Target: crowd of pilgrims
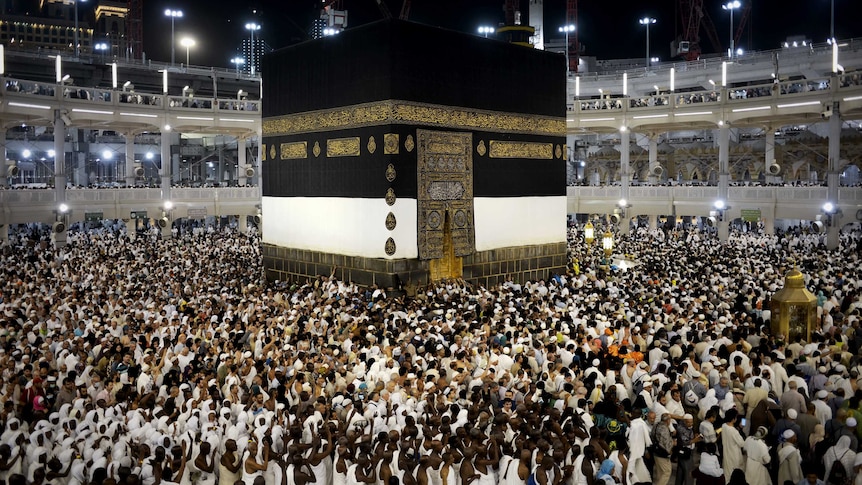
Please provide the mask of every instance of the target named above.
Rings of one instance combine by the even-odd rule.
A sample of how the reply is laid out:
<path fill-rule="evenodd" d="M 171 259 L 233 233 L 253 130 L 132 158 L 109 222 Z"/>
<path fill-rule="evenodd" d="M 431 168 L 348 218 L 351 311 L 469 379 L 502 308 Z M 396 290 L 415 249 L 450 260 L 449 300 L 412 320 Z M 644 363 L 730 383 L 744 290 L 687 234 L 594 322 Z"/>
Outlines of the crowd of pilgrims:
<path fill-rule="evenodd" d="M 706 233 L 642 229 L 617 241 L 617 248 L 638 264 L 624 271 L 571 229 L 569 271 L 538 281 L 505 280 L 488 289 L 459 280 L 393 289 L 360 286 L 328 275 L 309 281 L 265 282 L 258 237 L 225 230 L 164 240 L 154 237 L 129 238 L 111 231 L 70 233 L 67 246 L 57 250 L 25 234 L 13 235 L 3 248 L 0 269 L 0 481 L 8 485 L 91 485 L 518 484 L 742 484 L 861 483 L 862 392 L 859 388 L 861 232 L 844 232 L 839 250 L 825 250 L 822 237 L 795 231 L 771 235 L 733 233 L 724 244 Z M 770 300 L 791 268 L 798 267 L 818 299 L 818 319 L 809 341 L 771 333 Z"/>

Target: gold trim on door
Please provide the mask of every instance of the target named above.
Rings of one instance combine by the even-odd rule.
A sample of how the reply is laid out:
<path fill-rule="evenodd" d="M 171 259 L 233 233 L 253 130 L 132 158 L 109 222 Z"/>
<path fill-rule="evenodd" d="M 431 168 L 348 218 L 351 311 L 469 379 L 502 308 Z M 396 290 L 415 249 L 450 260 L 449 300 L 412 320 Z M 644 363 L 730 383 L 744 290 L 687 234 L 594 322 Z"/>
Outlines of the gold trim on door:
<path fill-rule="evenodd" d="M 472 135 L 468 132 L 446 132 L 430 130 L 417 130 L 417 180 L 418 240 L 419 258 L 425 260 L 444 259 L 444 237 L 446 233 L 455 256 L 462 257 L 475 253 L 473 190 Z"/>
<path fill-rule="evenodd" d="M 431 281 L 437 281 L 461 278 L 463 274 L 463 258 L 455 256 L 455 250 L 452 238 L 451 220 L 448 209 L 445 213 L 443 233 L 442 250 L 442 257 L 430 260 L 429 267 Z"/>

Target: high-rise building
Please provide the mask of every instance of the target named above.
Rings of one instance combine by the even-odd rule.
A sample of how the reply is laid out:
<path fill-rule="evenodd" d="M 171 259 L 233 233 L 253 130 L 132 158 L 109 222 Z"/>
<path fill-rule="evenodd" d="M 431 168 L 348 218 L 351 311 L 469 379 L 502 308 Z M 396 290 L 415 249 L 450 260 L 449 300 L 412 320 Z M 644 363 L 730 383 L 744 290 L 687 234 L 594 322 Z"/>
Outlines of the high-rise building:
<path fill-rule="evenodd" d="M 0 40 L 7 48 L 40 49 L 71 52 L 75 52 L 75 0 L 40 0 L 37 12 L 29 11 L 26 3 L 13 0 L 0 0 Z M 128 12 L 126 0 L 98 0 L 94 10 L 94 17 L 79 7 L 77 26 L 78 32 L 79 52 L 83 54 L 92 53 L 95 44 L 105 43 L 109 47 L 105 55 L 120 55 L 126 48 L 127 38 L 125 25 Z M 95 25 L 90 24 L 95 18 Z"/>
<path fill-rule="evenodd" d="M 95 10 L 96 34 L 95 43 L 105 42 L 108 45 L 110 54 L 119 56 L 123 54 L 127 44 L 126 22 L 129 11 L 127 2 L 115 0 L 100 0 Z"/>
<path fill-rule="evenodd" d="M 312 26 L 310 33 L 313 39 L 317 39 L 343 31 L 347 27 L 348 19 L 348 11 L 334 8 L 334 1 L 332 5 L 328 5 L 321 10 L 319 18 L 314 20 Z"/>
<path fill-rule="evenodd" d="M 242 70 L 247 73 L 252 73 L 252 66 L 254 66 L 254 73 L 260 73 L 260 59 L 265 54 L 273 51 L 273 48 L 263 39 L 255 37 L 253 47 L 252 46 L 251 38 L 246 38 L 242 40 L 241 49 L 240 47 L 241 56 L 246 60 L 242 67 Z"/>

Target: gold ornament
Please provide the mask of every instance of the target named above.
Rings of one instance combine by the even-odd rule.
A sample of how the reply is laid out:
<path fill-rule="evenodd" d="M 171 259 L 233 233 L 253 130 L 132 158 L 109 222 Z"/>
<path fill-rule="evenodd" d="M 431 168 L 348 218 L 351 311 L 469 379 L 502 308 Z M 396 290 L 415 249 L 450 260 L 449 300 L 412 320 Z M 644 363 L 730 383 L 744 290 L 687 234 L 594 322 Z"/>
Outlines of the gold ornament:
<path fill-rule="evenodd" d="M 369 153 L 372 154 L 376 151 L 376 146 L 377 148 L 376 142 L 374 136 L 370 136 L 367 144 L 367 148 Z"/>
<path fill-rule="evenodd" d="M 405 148 L 408 152 L 412 152 L 415 146 L 414 140 L 412 135 L 408 135 L 406 138 L 405 143 Z"/>
<path fill-rule="evenodd" d="M 327 157 L 335 157 L 360 156 L 360 149 L 361 141 L 359 137 L 346 137 L 348 138 L 327 139 L 327 148 L 326 153 Z"/>
<path fill-rule="evenodd" d="M 391 237 L 386 240 L 385 245 L 385 251 L 388 256 L 391 256 L 395 254 L 396 250 L 396 244 L 393 238 Z"/>
<path fill-rule="evenodd" d="M 394 133 L 388 133 L 384 135 L 384 154 L 389 155 L 395 155 L 399 153 L 399 135 Z"/>
<path fill-rule="evenodd" d="M 481 110 L 396 100 L 387 100 L 338 108 L 274 117 L 263 120 L 262 127 L 264 136 L 294 135 L 300 133 L 341 130 L 371 126 L 392 125 L 420 125 L 439 128 L 468 129 L 483 131 L 562 136 L 566 134 L 566 119 L 562 117 L 553 117 Z"/>
<path fill-rule="evenodd" d="M 391 188 L 389 188 L 386 193 L 385 196 L 385 200 L 387 204 L 387 205 L 392 206 L 396 201 L 396 196 L 394 190 Z"/>
<path fill-rule="evenodd" d="M 393 164 L 389 164 L 387 167 L 385 174 L 387 181 L 391 183 L 392 182 L 396 179 L 397 173 L 395 168 Z"/>
<path fill-rule="evenodd" d="M 303 159 L 307 158 L 307 141 L 300 141 L 302 142 L 282 143 L 280 146 L 280 160 L 293 159 Z"/>
<path fill-rule="evenodd" d="M 397 224 L 396 218 L 392 212 L 389 212 L 385 220 L 385 227 L 390 231 L 394 230 Z"/>
<path fill-rule="evenodd" d="M 321 149 L 319 141 L 315 141 L 312 151 L 315 157 L 319 157 L 321 153 Z"/>
<path fill-rule="evenodd" d="M 491 140 L 489 143 L 489 158 L 511 158 L 534 159 L 545 159 L 549 160 L 553 159 L 553 143 L 526 142 Z"/>
<path fill-rule="evenodd" d="M 477 151 L 480 156 L 484 156 L 487 152 L 486 146 L 484 141 L 480 140 L 477 146 Z"/>

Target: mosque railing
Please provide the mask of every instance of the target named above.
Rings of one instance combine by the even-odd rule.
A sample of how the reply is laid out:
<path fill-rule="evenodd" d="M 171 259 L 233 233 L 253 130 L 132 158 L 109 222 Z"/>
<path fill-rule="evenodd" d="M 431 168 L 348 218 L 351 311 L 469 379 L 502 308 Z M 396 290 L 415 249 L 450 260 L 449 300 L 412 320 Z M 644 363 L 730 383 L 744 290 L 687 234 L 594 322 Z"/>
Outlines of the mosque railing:
<path fill-rule="evenodd" d="M 72 100 L 102 106 L 111 106 L 121 109 L 133 104 L 141 108 L 163 107 L 165 103 L 171 108 L 181 108 L 215 112 L 224 111 L 234 112 L 245 111 L 260 113 L 261 105 L 259 100 L 210 98 L 193 96 L 169 96 L 118 90 L 41 83 L 27 80 L 3 77 L 2 82 L 4 91 L 1 97 L 26 99 L 35 102 L 48 102 L 52 100 L 58 103 L 62 100 Z"/>
<path fill-rule="evenodd" d="M 583 82 L 611 82 L 621 80 L 623 73 L 627 73 L 630 81 L 662 73 L 666 74 L 673 67 L 677 73 L 690 72 L 698 72 L 721 69 L 721 63 L 729 60 L 726 56 L 716 55 L 712 57 L 703 57 L 695 61 L 667 62 L 655 64 L 648 69 L 643 68 L 606 70 L 601 72 L 582 73 L 578 75 Z M 816 43 L 805 47 L 785 48 L 751 52 L 733 58 L 734 63 L 750 66 L 761 63 L 773 63 L 778 55 L 782 64 L 799 64 L 813 57 L 831 58 L 832 52 L 832 46 L 827 43 Z M 845 40 L 839 40 L 839 59 L 849 53 L 859 51 L 862 47 L 862 38 L 852 38 Z"/>
<path fill-rule="evenodd" d="M 128 204 L 138 202 L 158 202 L 162 200 L 162 190 L 157 188 L 125 188 L 121 190 L 89 189 L 79 189 L 69 190 L 65 192 L 67 202 L 71 205 L 78 203 L 109 203 Z M 225 188 L 197 188 L 193 189 L 179 188 L 171 188 L 171 200 L 178 203 L 185 201 L 210 201 L 219 200 L 224 202 L 235 201 L 251 202 L 260 200 L 260 192 L 258 187 L 229 187 Z M 53 204 L 55 200 L 55 194 L 54 190 L 34 189 L 18 189 L 14 190 L 0 190 L 0 205 L 30 205 Z"/>
<path fill-rule="evenodd" d="M 821 203 L 827 199 L 829 190 L 825 187 L 816 186 L 812 187 L 728 187 L 728 200 L 763 206 L 779 205 L 809 205 L 813 202 Z M 717 199 L 719 192 L 716 186 L 638 186 L 629 188 L 628 195 L 629 203 L 636 207 L 639 201 L 643 202 L 668 201 L 684 201 L 690 202 L 700 201 L 709 206 Z M 568 197 L 573 200 L 583 200 L 601 202 L 605 204 L 615 204 L 620 197 L 621 191 L 619 186 L 570 186 L 567 190 Z M 859 206 L 862 202 L 862 187 L 840 188 L 836 202 L 844 206 Z"/>

